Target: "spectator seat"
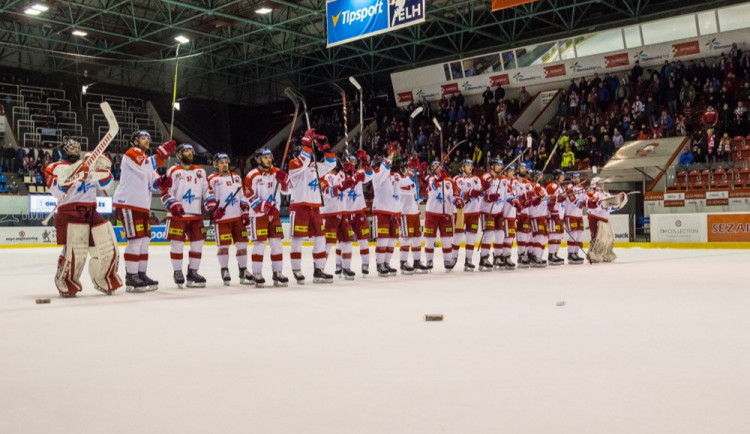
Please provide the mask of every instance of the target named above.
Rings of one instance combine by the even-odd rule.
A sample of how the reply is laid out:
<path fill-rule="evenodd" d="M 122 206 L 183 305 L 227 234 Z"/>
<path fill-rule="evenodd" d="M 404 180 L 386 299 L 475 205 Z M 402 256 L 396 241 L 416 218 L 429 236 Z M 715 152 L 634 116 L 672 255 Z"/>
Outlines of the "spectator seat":
<path fill-rule="evenodd" d="M 723 169 L 717 169 L 713 171 L 713 176 L 711 182 L 711 188 L 727 188 L 729 185 L 729 180 L 726 171 Z"/>
<path fill-rule="evenodd" d="M 745 167 L 739 170 L 739 177 L 742 187 L 750 187 L 750 168 L 746 167 Z"/>

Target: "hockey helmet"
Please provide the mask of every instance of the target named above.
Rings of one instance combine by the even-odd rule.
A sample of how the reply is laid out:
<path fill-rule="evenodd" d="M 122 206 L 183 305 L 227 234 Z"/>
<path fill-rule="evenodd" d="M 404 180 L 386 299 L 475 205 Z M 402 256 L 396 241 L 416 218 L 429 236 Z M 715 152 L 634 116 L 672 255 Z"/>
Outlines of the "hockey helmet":
<path fill-rule="evenodd" d="M 195 152 L 193 145 L 186 143 L 184 143 L 177 146 L 175 153 L 177 155 L 187 150 Z"/>
<path fill-rule="evenodd" d="M 70 163 L 76 162 L 80 158 L 81 148 L 81 144 L 74 139 L 70 138 L 66 138 L 60 148 L 62 156 L 64 160 Z"/>
<path fill-rule="evenodd" d="M 591 179 L 591 185 L 594 186 L 599 186 L 603 185 L 604 181 L 601 177 L 595 177 Z"/>
<path fill-rule="evenodd" d="M 490 165 L 498 165 L 503 166 L 504 164 L 504 163 L 503 159 L 498 157 L 499 158 L 494 158 L 490 160 Z"/>
<path fill-rule="evenodd" d="M 573 172 L 571 176 L 573 178 L 579 178 L 579 179 L 581 178 L 581 174 L 578 172 Z"/>
<path fill-rule="evenodd" d="M 218 169 L 219 160 L 226 159 L 228 163 L 229 159 L 229 158 L 228 154 L 224 153 L 218 153 L 214 155 L 213 160 L 213 166 Z"/>
<path fill-rule="evenodd" d="M 131 135 L 131 144 L 132 144 L 139 138 L 144 136 L 147 137 L 151 142 L 151 135 L 147 131 L 141 130 L 137 130 L 139 131 L 134 131 Z"/>

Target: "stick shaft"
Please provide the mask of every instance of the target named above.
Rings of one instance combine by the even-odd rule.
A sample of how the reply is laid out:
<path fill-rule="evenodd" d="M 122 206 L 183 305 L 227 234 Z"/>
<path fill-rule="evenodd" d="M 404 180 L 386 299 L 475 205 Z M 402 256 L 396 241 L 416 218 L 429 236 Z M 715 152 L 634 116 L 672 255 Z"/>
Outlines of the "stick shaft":
<path fill-rule="evenodd" d="M 175 113 L 175 109 L 177 89 L 178 72 L 179 56 L 179 50 L 180 44 L 178 44 L 176 51 L 175 66 L 175 70 L 173 84 L 173 96 L 171 110 L 170 133 L 170 141 L 173 137 L 174 123 Z"/>

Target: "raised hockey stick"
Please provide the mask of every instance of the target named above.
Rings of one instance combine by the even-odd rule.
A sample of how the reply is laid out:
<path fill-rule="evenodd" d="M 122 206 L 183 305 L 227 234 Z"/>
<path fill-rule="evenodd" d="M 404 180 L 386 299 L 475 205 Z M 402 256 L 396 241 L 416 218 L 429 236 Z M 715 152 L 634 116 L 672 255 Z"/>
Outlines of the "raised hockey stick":
<path fill-rule="evenodd" d="M 360 129 L 359 140 L 359 149 L 362 149 L 363 141 L 363 126 L 364 128 L 363 121 L 363 88 L 356 79 L 352 75 L 349 78 L 350 83 L 358 90 L 359 94 Z"/>
<path fill-rule="evenodd" d="M 423 107 L 419 106 L 410 114 L 409 122 L 410 140 L 410 145 L 411 147 L 410 152 L 413 152 L 415 148 L 414 135 L 413 128 L 413 124 L 415 117 L 419 115 L 423 110 Z"/>
<path fill-rule="evenodd" d="M 174 121 L 175 117 L 176 100 L 178 77 L 179 51 L 180 43 L 179 42 L 176 49 L 175 60 L 175 69 L 173 85 L 173 96 L 171 108 L 170 134 L 170 140 L 174 139 L 173 138 Z"/>
<path fill-rule="evenodd" d="M 441 164 L 441 169 L 443 168 L 443 164 L 445 163 L 444 159 L 443 133 L 440 124 L 437 119 L 433 116 L 433 123 L 438 130 L 440 134 L 440 142 Z M 442 215 L 445 215 L 445 190 L 444 181 L 445 180 L 441 179 L 442 197 Z"/>
<path fill-rule="evenodd" d="M 345 148 L 347 148 L 349 143 L 348 129 L 347 110 L 347 106 L 346 93 L 343 88 L 335 83 L 331 83 L 333 87 L 334 87 L 338 90 L 340 95 L 342 99 L 342 109 L 344 129 L 345 139 Z"/>
<path fill-rule="evenodd" d="M 295 108 L 291 128 L 280 165 L 282 171 L 286 164 L 286 159 L 288 151 L 298 118 L 299 110 L 299 101 L 294 92 L 291 88 L 288 87 L 283 90 L 284 95 L 292 101 Z M 277 181 L 275 186 L 274 191 L 272 198 L 275 202 L 279 186 L 279 182 Z"/>
<path fill-rule="evenodd" d="M 445 157 L 449 159 L 453 151 L 463 144 L 469 141 L 467 140 L 469 139 L 465 139 L 461 141 L 452 146 L 448 151 Z"/>
<path fill-rule="evenodd" d="M 559 142 L 553 147 L 553 148 L 544 165 L 542 169 L 542 171 L 543 173 L 546 169 L 553 156 L 554 156 L 557 148 L 558 148 Z"/>
<path fill-rule="evenodd" d="M 84 174 L 83 169 L 84 167 L 88 168 L 95 163 L 98 158 L 102 155 L 119 131 L 119 126 L 115 116 L 108 102 L 105 101 L 100 104 L 101 109 L 108 123 L 109 129 L 97 146 L 83 161 L 68 177 L 67 180 L 73 179 L 73 184 L 83 179 Z M 67 196 L 68 191 L 58 201 L 56 206 L 41 223 L 46 226 L 54 215 L 57 209 Z"/>
<path fill-rule="evenodd" d="M 302 94 L 295 90 L 292 90 L 293 92 L 301 102 L 303 106 L 303 111 L 305 118 L 306 122 L 307 130 L 311 130 L 311 124 L 309 114 L 307 107 L 306 100 Z M 313 161 L 316 174 L 316 180 L 319 184 L 320 179 L 315 152 L 315 141 L 316 140 L 312 139 L 312 143 L 313 147 L 311 151 Z M 322 190 L 319 185 L 318 188 L 321 202 L 321 206 L 325 204 Z"/>

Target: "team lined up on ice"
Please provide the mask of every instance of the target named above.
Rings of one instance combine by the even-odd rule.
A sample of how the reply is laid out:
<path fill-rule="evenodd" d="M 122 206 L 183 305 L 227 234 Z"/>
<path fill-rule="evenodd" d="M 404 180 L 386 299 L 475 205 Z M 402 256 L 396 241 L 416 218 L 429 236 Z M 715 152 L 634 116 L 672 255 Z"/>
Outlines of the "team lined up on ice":
<path fill-rule="evenodd" d="M 614 260 L 612 232 L 608 222 L 609 213 L 625 203 L 626 195 L 612 196 L 603 191 L 600 178 L 591 180 L 589 189 L 576 172 L 564 186 L 565 174 L 556 170 L 547 186 L 542 185 L 542 172 L 528 172 L 525 166 L 504 165 L 501 159 L 492 160 L 482 177 L 474 176 L 472 161 L 463 162 L 460 175 L 450 179 L 439 160 L 428 164 L 398 159 L 398 143 L 391 144 L 388 157 L 372 159 L 361 149 L 354 155 L 331 153 L 326 137 L 307 130 L 286 171 L 274 166 L 271 151 L 264 147 L 255 153 L 256 167 L 243 178 L 229 171 L 229 156 L 219 153 L 214 158 L 215 173 L 208 175 L 202 167 L 193 164 L 194 147 L 168 140 L 149 157 L 150 133 L 141 130 L 131 134 L 132 147 L 124 154 L 119 185 L 114 194 L 115 213 L 122 223 L 127 242 L 124 254 L 126 291 L 141 292 L 158 289 L 158 282 L 148 277 L 149 214 L 152 192 L 159 192 L 169 214 L 166 229 L 175 284 L 191 287 L 205 287 L 205 278 L 199 274 L 206 232 L 201 213 L 207 209 L 215 226 L 222 280 L 229 285 L 229 248 L 234 243 L 240 284 L 263 286 L 262 264 L 268 240 L 274 286 L 286 286 L 289 279 L 282 274 L 282 228 L 279 210 L 282 194 L 290 196 L 291 268 L 298 284 L 306 282 L 301 270 L 303 238 L 312 238 L 313 283 L 331 283 L 334 277 L 324 271 L 334 243 L 336 272 L 349 281 L 356 276 L 351 267 L 353 241 L 358 241 L 362 276 L 369 275 L 371 229 L 376 240 L 375 259 L 378 276 L 395 276 L 398 270 L 389 264 L 400 239 L 400 269 L 402 274 L 427 273 L 433 268 L 434 246 L 439 235 L 445 270 L 450 271 L 457 265 L 461 241 L 465 241 L 464 271 L 474 271 L 474 249 L 479 245 L 479 271 L 562 265 L 565 260 L 556 255 L 567 232 L 568 264 L 582 264 L 583 210 L 586 206 L 593 243 L 588 256 L 593 262 Z M 108 190 L 112 181 L 109 159 L 101 157 L 90 167 L 82 167 L 79 143 L 69 139 L 61 146 L 64 159 L 46 168 L 47 185 L 60 202 L 55 220 L 58 244 L 64 245 L 54 282 L 62 296 L 75 296 L 82 288 L 80 279 L 88 254 L 90 275 L 96 289 L 110 294 L 124 284 L 118 274 L 119 252 L 112 226 L 96 212 L 96 189 Z M 373 183 L 372 222 L 368 222 L 363 183 Z M 184 243 L 189 242 L 187 274 L 183 274 Z M 173 153 L 179 162 L 165 171 L 164 164 Z M 425 219 L 422 231 L 419 204 L 426 199 Z M 517 246 L 517 265 L 510 259 L 514 238 Z M 252 241 L 251 270 L 247 270 L 248 242 Z M 320 161 L 315 160 L 315 148 L 324 155 Z M 75 170 L 84 175 L 70 176 Z M 547 261 L 542 257 L 547 246 Z"/>

